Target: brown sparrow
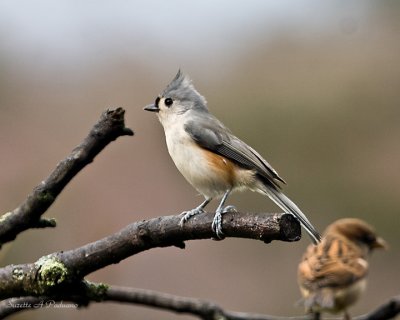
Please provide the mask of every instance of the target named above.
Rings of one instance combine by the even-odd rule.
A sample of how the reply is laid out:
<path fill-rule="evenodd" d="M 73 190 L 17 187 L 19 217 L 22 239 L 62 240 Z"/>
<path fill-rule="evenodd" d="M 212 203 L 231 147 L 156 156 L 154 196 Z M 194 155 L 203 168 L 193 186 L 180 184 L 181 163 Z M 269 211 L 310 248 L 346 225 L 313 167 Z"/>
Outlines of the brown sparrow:
<path fill-rule="evenodd" d="M 338 220 L 327 227 L 323 235 L 322 241 L 316 245 L 310 245 L 307 249 L 298 268 L 298 282 L 303 298 L 304 305 L 307 312 L 315 313 L 317 320 L 322 312 L 338 313 L 344 311 L 344 319 L 351 319 L 346 309 L 356 302 L 366 287 L 366 278 L 368 271 L 368 264 L 367 259 L 368 255 L 373 249 L 382 248 L 386 249 L 388 247 L 385 241 L 381 238 L 377 236 L 373 228 L 368 224 L 360 219 L 352 218 L 348 218 Z"/>

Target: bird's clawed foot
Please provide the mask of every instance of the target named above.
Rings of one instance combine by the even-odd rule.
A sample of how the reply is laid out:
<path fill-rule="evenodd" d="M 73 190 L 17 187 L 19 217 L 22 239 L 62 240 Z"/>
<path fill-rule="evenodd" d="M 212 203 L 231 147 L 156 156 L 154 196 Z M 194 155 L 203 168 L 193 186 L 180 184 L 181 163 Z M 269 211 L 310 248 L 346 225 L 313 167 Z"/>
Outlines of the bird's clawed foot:
<path fill-rule="evenodd" d="M 224 234 L 222 230 L 222 216 L 224 213 L 231 212 L 235 212 L 237 211 L 235 207 L 231 205 L 230 205 L 224 208 L 220 209 L 217 209 L 217 210 L 212 223 L 212 229 L 215 233 L 217 237 L 216 241 L 217 240 L 221 240 L 224 239 Z"/>
<path fill-rule="evenodd" d="M 199 214 L 204 213 L 204 209 L 203 208 L 199 206 L 191 210 L 182 212 L 180 215 L 181 217 L 182 215 L 181 221 L 180 219 L 179 225 L 182 227 L 186 221 L 187 221 L 193 216 Z"/>

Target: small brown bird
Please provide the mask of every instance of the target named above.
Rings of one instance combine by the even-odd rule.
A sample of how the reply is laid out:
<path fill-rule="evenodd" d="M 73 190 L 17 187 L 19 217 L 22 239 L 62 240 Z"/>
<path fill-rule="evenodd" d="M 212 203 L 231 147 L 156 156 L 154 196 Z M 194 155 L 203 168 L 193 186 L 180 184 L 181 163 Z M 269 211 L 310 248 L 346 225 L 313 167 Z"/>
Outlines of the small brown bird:
<path fill-rule="evenodd" d="M 317 245 L 310 245 L 307 249 L 298 268 L 298 282 L 303 298 L 303 302 L 307 312 L 315 314 L 318 320 L 321 312 L 328 312 L 333 313 L 344 312 L 344 319 L 351 319 L 346 309 L 356 302 L 365 289 L 368 270 L 367 258 L 372 249 L 387 248 L 387 243 L 381 238 L 377 236 L 373 228 L 362 220 L 354 218 L 339 219 L 327 227 L 323 235 L 322 241 Z"/>

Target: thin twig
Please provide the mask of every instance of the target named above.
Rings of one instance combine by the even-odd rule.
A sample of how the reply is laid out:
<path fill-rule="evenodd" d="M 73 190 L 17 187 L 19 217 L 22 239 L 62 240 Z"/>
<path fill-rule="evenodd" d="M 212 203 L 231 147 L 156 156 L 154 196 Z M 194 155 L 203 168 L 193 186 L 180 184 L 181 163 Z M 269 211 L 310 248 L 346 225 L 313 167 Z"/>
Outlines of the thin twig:
<path fill-rule="evenodd" d="M 148 290 L 115 286 L 110 286 L 105 292 L 104 297 L 104 301 L 123 302 L 151 307 L 179 313 L 185 313 L 199 316 L 202 319 L 250 320 L 271 320 L 310 319 L 310 315 L 306 315 L 291 317 L 276 316 L 261 314 L 248 313 L 224 310 L 216 304 L 206 300 L 184 297 Z M 358 320 L 384 320 L 393 318 L 400 313 L 400 295 L 390 299 L 389 301 L 366 315 L 354 318 Z M 342 319 L 341 317 L 336 319 Z"/>
<path fill-rule="evenodd" d="M 85 283 L 85 288 L 80 295 L 68 296 L 61 297 L 57 296 L 49 297 L 44 296 L 40 297 L 26 297 L 6 299 L 0 302 L 0 320 L 9 315 L 26 310 L 52 306 L 56 301 L 65 305 L 69 301 L 71 302 L 70 307 L 86 306 L 94 302 L 102 302 L 106 301 L 124 303 L 135 305 L 139 305 L 182 314 L 190 314 L 204 320 L 213 320 L 217 319 L 234 320 L 289 320 L 298 319 L 302 320 L 311 319 L 310 315 L 306 315 L 291 317 L 275 316 L 260 314 L 238 312 L 225 310 L 215 303 L 206 300 L 179 296 L 148 290 L 116 286 L 108 286 L 101 284 Z M 353 318 L 359 320 L 384 320 L 391 319 L 400 313 L 400 296 L 397 296 L 368 314 Z M 330 319 L 342 319 L 341 317 L 329 318 Z"/>
<path fill-rule="evenodd" d="M 60 193 L 76 174 L 92 161 L 99 152 L 112 141 L 121 136 L 129 135 L 133 135 L 133 131 L 125 127 L 124 120 L 124 111 L 121 107 L 114 110 L 107 110 L 101 115 L 100 120 L 96 123 L 82 143 L 75 148 L 68 157 L 61 161 L 47 178 L 34 188 L 32 192 L 21 205 L 12 211 L 5 214 L 0 217 L 0 246 L 5 243 L 14 240 L 19 233 L 31 228 L 55 227 L 55 220 L 41 219 L 41 217 L 55 200 Z"/>

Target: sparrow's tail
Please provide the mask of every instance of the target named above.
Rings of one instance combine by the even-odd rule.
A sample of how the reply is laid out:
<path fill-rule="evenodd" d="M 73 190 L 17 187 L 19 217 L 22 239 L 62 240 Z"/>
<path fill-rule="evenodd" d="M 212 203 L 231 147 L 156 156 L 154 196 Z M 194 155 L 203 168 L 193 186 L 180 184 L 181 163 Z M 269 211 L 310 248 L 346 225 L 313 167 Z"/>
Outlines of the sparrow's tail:
<path fill-rule="evenodd" d="M 313 243 L 317 244 L 321 241 L 321 237 L 318 231 L 314 227 L 304 214 L 290 199 L 277 189 L 268 186 L 263 190 L 265 194 L 273 201 L 283 210 L 287 213 L 294 215 L 299 221 L 311 238 Z"/>
<path fill-rule="evenodd" d="M 315 310 L 322 309 L 334 309 L 335 305 L 335 300 L 332 291 L 327 288 L 320 290 L 304 299 L 304 304 L 306 311 L 311 312 Z"/>

